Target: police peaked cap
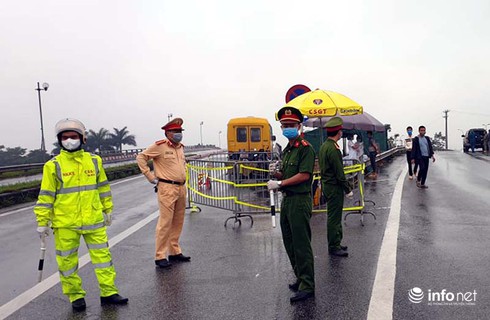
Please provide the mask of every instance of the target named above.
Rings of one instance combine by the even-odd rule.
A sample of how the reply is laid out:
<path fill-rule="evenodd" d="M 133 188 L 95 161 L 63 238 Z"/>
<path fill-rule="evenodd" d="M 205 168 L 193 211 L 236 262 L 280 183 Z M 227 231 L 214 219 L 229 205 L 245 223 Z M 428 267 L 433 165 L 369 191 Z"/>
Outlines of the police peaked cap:
<path fill-rule="evenodd" d="M 185 130 L 182 128 L 183 120 L 180 118 L 175 118 L 163 126 L 162 125 L 161 129 L 166 131 L 173 130 Z"/>
<path fill-rule="evenodd" d="M 295 121 L 301 123 L 302 123 L 304 118 L 303 117 L 302 113 L 297 109 L 293 107 L 287 106 L 285 106 L 278 111 L 277 115 L 277 119 L 280 121 Z"/>

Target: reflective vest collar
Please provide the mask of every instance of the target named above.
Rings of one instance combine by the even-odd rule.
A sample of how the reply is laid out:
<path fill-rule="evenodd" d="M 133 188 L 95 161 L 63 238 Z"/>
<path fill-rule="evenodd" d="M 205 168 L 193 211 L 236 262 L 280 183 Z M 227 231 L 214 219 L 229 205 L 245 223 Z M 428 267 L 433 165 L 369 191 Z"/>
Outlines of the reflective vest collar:
<path fill-rule="evenodd" d="M 65 150 L 62 149 L 60 153 L 60 155 L 62 158 L 71 159 L 81 160 L 82 157 L 83 159 L 84 150 L 80 150 L 73 152 L 69 152 Z"/>

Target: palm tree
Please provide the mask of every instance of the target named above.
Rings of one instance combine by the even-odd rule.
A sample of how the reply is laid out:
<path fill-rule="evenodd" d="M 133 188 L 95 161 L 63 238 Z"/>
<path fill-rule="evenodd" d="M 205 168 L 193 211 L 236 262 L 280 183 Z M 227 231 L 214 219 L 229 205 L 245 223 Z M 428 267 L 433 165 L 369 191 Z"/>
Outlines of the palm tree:
<path fill-rule="evenodd" d="M 129 130 L 128 132 L 127 127 L 126 125 L 125 127 L 121 129 L 114 128 L 113 127 L 114 133 L 109 133 L 109 135 L 112 141 L 112 144 L 115 146 L 117 150 L 121 152 L 122 150 L 122 145 L 129 145 L 136 146 L 136 144 L 135 135 L 129 134 Z"/>
<path fill-rule="evenodd" d="M 106 149 L 110 142 L 109 139 L 110 138 L 108 130 L 104 128 L 100 128 L 98 132 L 96 132 L 93 130 L 89 130 L 89 132 L 87 138 L 87 146 L 90 151 L 94 151 L 98 150 L 100 153 L 102 149 Z"/>

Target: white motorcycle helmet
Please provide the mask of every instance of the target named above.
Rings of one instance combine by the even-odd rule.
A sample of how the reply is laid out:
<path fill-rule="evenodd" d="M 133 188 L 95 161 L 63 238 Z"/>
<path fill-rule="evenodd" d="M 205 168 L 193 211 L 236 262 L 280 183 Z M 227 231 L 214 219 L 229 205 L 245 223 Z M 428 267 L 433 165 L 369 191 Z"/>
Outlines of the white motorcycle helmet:
<path fill-rule="evenodd" d="M 55 126 L 55 133 L 58 138 L 60 134 L 61 133 L 67 131 L 74 131 L 80 134 L 81 136 L 82 143 L 86 143 L 86 131 L 85 127 L 82 122 L 76 119 L 67 118 L 60 120 Z"/>

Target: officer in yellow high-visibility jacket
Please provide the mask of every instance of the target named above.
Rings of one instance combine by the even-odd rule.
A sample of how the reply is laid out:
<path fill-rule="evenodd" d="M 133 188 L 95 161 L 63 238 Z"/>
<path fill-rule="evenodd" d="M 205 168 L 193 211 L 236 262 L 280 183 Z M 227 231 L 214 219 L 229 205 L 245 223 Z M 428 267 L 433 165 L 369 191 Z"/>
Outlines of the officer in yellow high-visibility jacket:
<path fill-rule="evenodd" d="M 53 229 L 56 251 L 56 259 L 58 264 L 63 293 L 69 297 L 73 310 L 80 311 L 86 308 L 84 297 L 86 293 L 82 287 L 82 281 L 78 274 L 78 250 L 80 242 L 80 236 L 84 236 L 100 288 L 101 304 L 126 304 L 129 300 L 120 296 L 115 285 L 116 274 L 109 249 L 106 227 L 110 225 L 112 221 L 111 211 L 113 207 L 110 187 L 100 157 L 81 150 L 82 144 L 86 142 L 84 125 L 76 119 L 63 119 L 57 123 L 55 129 L 59 145 L 62 147 L 61 154 L 46 162 L 43 169 L 43 177 L 37 203 L 34 208 L 38 224 L 37 230 L 41 236 L 49 236 L 49 229 Z"/>

